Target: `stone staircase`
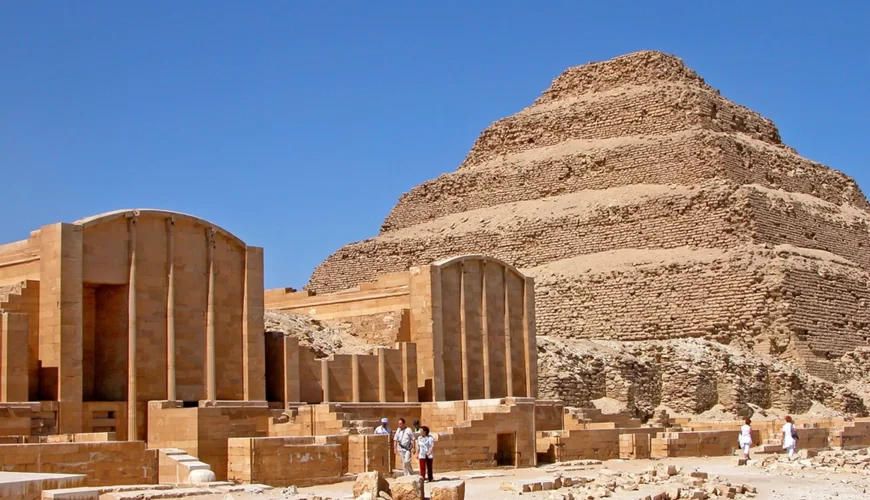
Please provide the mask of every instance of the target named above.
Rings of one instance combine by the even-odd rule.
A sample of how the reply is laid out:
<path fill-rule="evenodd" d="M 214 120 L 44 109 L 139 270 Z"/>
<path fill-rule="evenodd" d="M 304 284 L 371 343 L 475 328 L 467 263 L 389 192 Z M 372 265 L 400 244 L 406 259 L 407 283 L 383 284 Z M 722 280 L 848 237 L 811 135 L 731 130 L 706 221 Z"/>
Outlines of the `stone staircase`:
<path fill-rule="evenodd" d="M 642 426 L 641 420 L 636 418 L 631 414 L 627 412 L 616 413 L 612 414 L 604 414 L 600 409 L 594 408 L 581 408 L 569 407 L 565 409 L 566 417 L 565 422 L 566 430 L 581 429 L 624 428 L 633 428 Z"/>
<path fill-rule="evenodd" d="M 352 413 L 340 411 L 338 405 L 332 404 L 324 404 L 322 405 L 305 405 L 287 409 L 273 416 L 270 425 L 270 435 L 277 436 L 298 436 L 321 435 L 354 434 L 373 434 L 375 429 L 381 422 L 376 419 L 355 419 Z"/>
<path fill-rule="evenodd" d="M 215 480 L 215 475 L 211 469 L 210 465 L 189 454 L 183 450 L 175 448 L 162 448 L 158 450 L 158 480 L 160 484 L 188 484 L 206 482 Z"/>
<path fill-rule="evenodd" d="M 33 280 L 25 280 L 12 285 L 0 286 L 0 311 L 15 312 L 20 312 L 25 305 L 34 300 L 38 303 L 39 289 L 39 281 Z"/>
<path fill-rule="evenodd" d="M 499 406 L 488 406 L 481 408 L 469 408 L 464 419 L 454 425 L 441 427 L 433 430 L 437 440 L 438 460 L 444 470 L 455 470 L 489 468 L 499 465 L 495 456 L 498 452 L 497 441 L 492 434 L 515 434 L 515 447 L 512 466 L 534 466 L 536 458 L 534 443 L 534 428 L 525 436 L 518 424 L 528 418 L 528 414 L 523 415 L 522 412 L 534 412 L 534 403 L 526 401 L 522 406 L 514 398 L 504 398 Z"/>

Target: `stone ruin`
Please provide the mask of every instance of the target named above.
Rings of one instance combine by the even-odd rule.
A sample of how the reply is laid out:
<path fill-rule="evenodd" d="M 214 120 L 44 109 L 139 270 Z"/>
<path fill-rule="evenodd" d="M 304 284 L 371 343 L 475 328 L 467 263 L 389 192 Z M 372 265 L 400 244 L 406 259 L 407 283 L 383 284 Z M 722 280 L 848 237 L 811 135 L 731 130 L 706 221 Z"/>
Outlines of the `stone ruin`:
<path fill-rule="evenodd" d="M 458 256 L 384 277 L 374 283 L 330 295 L 315 296 L 289 289 L 263 290 L 263 249 L 251 246 L 219 226 L 187 214 L 145 209 L 110 212 L 70 223 L 50 224 L 32 231 L 27 239 L 0 246 L 0 497 L 39 498 L 40 490 L 65 486 L 89 490 L 58 493 L 58 498 L 95 498 L 119 485 L 140 485 L 146 497 L 159 485 L 209 483 L 201 493 L 229 492 L 235 486 L 214 481 L 289 487 L 341 481 L 349 474 L 372 472 L 391 475 L 395 462 L 389 436 L 373 434 L 381 418 L 423 420 L 437 432 L 441 471 L 505 466 L 528 467 L 537 464 L 536 432 L 562 428 L 563 408 L 560 402 L 538 400 L 533 281 L 505 262 L 482 255 Z M 355 338 L 354 350 L 366 345 L 364 352 L 346 353 L 311 339 L 320 314 L 353 322 L 360 312 L 399 315 L 397 328 L 380 328 Z M 294 308 L 309 313 L 304 321 Z"/>
<path fill-rule="evenodd" d="M 741 421 L 704 417 L 715 406 L 736 413 L 780 409 L 800 414 L 820 402 L 840 413 L 800 419 L 803 447 L 844 449 L 870 446 L 870 425 L 863 398 L 870 367 L 868 297 L 868 202 L 853 181 L 784 147 L 772 122 L 721 97 L 679 59 L 656 52 L 642 52 L 567 70 L 531 107 L 486 129 L 459 170 L 418 186 L 403 197 L 384 223 L 380 236 L 342 248 L 316 269 L 306 290 L 263 290 L 263 252 L 218 226 L 193 216 L 158 210 L 124 210 L 34 229 L 26 240 L 0 245 L 0 498 L 162 498 L 337 482 L 357 474 L 390 475 L 396 462 L 388 437 L 372 433 L 381 417 L 419 419 L 436 431 L 439 471 L 593 460 L 730 455 Z M 771 418 L 757 423 L 755 442 L 775 448 L 780 423 Z M 591 406 L 602 397 L 618 401 L 630 411 L 604 412 Z"/>
<path fill-rule="evenodd" d="M 529 107 L 486 128 L 457 170 L 421 184 L 402 196 L 384 221 L 379 236 L 341 248 L 315 269 L 307 289 L 317 293 L 329 292 L 456 254 L 483 253 L 512 263 L 536 280 L 537 331 L 540 356 L 548 358 L 585 357 L 606 365 L 614 348 L 625 362 L 594 375 L 581 363 L 554 370 L 552 362 L 541 364 L 541 397 L 564 398 L 586 391 L 570 403 L 585 404 L 596 398 L 611 397 L 644 414 L 662 404 L 687 413 L 699 413 L 718 405 L 742 412 L 750 404 L 802 412 L 822 393 L 827 404 L 844 411 L 864 414 L 860 397 L 841 385 L 852 381 L 842 361 L 853 364 L 855 349 L 866 346 L 870 337 L 870 215 L 868 201 L 851 177 L 803 157 L 783 143 L 773 122 L 723 97 L 677 57 L 646 51 L 568 69 Z M 665 396 L 673 387 L 684 387 L 682 397 Z M 619 341 L 606 345 L 589 341 Z"/>

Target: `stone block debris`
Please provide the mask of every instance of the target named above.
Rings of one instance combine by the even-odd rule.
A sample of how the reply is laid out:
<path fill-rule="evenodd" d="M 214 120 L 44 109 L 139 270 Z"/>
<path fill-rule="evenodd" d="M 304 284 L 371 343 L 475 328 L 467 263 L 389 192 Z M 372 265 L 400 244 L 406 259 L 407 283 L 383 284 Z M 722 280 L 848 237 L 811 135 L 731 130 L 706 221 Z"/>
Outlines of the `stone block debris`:
<path fill-rule="evenodd" d="M 430 500 L 465 500 L 465 481 L 444 481 L 440 482 L 432 483 L 430 490 Z"/>
<path fill-rule="evenodd" d="M 391 496 L 393 500 L 424 500 L 424 483 L 423 478 L 416 476 L 405 476 L 397 478 L 391 485 Z"/>
<path fill-rule="evenodd" d="M 388 481 L 377 471 L 358 474 L 353 487 L 353 493 L 354 497 L 359 497 L 365 494 L 369 494 L 373 498 L 377 498 L 381 492 L 390 493 L 390 487 Z"/>

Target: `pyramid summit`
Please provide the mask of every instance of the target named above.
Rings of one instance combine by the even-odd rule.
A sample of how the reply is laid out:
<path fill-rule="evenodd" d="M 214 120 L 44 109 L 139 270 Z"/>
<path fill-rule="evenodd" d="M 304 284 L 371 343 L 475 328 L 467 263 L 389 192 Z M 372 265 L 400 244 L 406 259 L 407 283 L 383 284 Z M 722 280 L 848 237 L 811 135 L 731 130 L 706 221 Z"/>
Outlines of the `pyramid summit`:
<path fill-rule="evenodd" d="M 459 169 L 417 186 L 402 196 L 384 222 L 379 236 L 341 248 L 313 271 L 308 290 L 331 293 L 394 272 L 459 254 L 490 254 L 513 264 L 536 279 L 537 334 L 568 339 L 643 341 L 701 338 L 738 347 L 749 352 L 791 360 L 811 374 L 834 380 L 839 376 L 831 361 L 865 344 L 870 336 L 870 252 L 870 204 L 852 178 L 805 158 L 783 143 L 774 122 L 723 97 L 677 57 L 652 50 L 567 69 L 528 107 L 485 128 Z"/>

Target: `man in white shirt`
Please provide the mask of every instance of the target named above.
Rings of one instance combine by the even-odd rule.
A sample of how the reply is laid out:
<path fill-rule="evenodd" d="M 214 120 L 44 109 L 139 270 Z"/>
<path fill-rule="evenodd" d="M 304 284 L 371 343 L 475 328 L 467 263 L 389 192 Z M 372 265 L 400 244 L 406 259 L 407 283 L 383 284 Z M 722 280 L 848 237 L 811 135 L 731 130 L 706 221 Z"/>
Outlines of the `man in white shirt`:
<path fill-rule="evenodd" d="M 388 425 L 388 418 L 381 418 L 381 424 L 375 430 L 375 435 L 390 435 L 391 431 Z"/>
<path fill-rule="evenodd" d="M 400 418 L 397 425 L 398 429 L 395 434 L 394 439 L 396 452 L 401 459 L 402 465 L 403 475 L 408 476 L 412 475 L 413 471 L 411 461 L 414 445 L 415 447 L 414 432 L 406 426 L 404 418 Z"/>

